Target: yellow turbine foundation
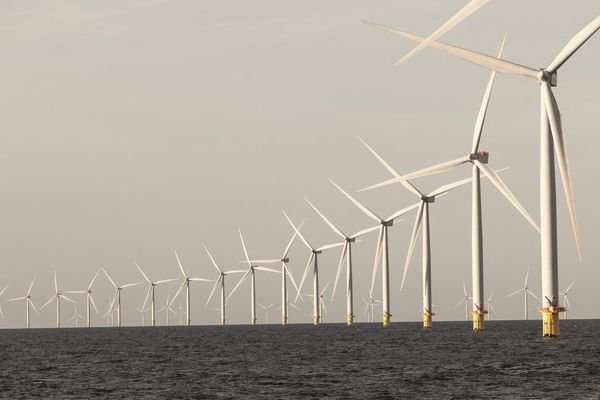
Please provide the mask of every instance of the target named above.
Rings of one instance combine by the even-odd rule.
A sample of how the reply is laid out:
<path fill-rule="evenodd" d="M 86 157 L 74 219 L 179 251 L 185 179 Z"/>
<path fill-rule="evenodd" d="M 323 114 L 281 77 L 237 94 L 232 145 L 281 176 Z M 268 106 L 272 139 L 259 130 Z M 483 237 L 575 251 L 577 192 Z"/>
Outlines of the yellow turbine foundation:
<path fill-rule="evenodd" d="M 426 329 L 430 329 L 432 324 L 432 317 L 434 314 L 430 312 L 425 312 L 421 315 L 423 315 L 423 328 Z"/>
<path fill-rule="evenodd" d="M 255 318 L 251 318 L 251 325 L 256 325 L 257 319 Z"/>
<path fill-rule="evenodd" d="M 220 321 L 220 325 L 223 326 L 225 325 L 225 319 L 221 319 Z"/>
<path fill-rule="evenodd" d="M 282 326 L 286 326 L 288 322 L 288 318 L 286 317 L 282 317 L 281 320 L 281 324 Z"/>
<path fill-rule="evenodd" d="M 559 312 L 565 311 L 565 307 L 544 307 L 538 309 L 542 313 L 543 319 L 543 337 L 555 337 L 560 335 L 559 318 Z"/>
<path fill-rule="evenodd" d="M 320 320 L 320 316 L 316 315 L 314 315 L 313 318 L 313 325 L 319 325 L 321 321 Z"/>
<path fill-rule="evenodd" d="M 348 326 L 352 326 L 353 324 L 353 320 L 354 316 L 352 314 L 348 314 L 350 315 L 347 315 L 347 324 Z"/>
<path fill-rule="evenodd" d="M 488 311 L 484 310 L 478 310 L 476 311 L 472 311 L 473 325 L 473 331 L 483 331 L 485 328 L 485 320 L 484 315 L 488 313 Z"/>
<path fill-rule="evenodd" d="M 387 313 L 386 313 L 384 314 L 383 315 L 383 327 L 388 327 L 390 323 L 391 314 Z"/>

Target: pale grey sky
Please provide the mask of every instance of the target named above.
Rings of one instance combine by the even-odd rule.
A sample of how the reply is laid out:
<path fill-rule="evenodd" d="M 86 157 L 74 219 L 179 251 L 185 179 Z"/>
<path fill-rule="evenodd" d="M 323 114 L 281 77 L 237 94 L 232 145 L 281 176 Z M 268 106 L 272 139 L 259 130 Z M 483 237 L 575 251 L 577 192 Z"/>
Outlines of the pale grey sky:
<path fill-rule="evenodd" d="M 155 280 L 179 276 L 172 250 L 177 249 L 187 269 L 195 276 L 216 277 L 200 244 L 204 240 L 223 267 L 241 267 L 242 252 L 236 229 L 242 228 L 251 257 L 278 257 L 292 232 L 280 212 L 285 208 L 296 221 L 307 218 L 304 230 L 311 241 L 321 245 L 338 239 L 303 201 L 305 195 L 345 230 L 355 231 L 372 223 L 327 182 L 328 176 L 351 191 L 389 177 L 355 137 L 361 136 L 403 173 L 467 154 L 488 71 L 428 48 L 398 69 L 391 64 L 411 49 L 414 44 L 360 23 L 364 18 L 427 35 L 467 2 L 463 0 L 411 1 L 139 1 L 16 1 L 0 3 L 0 139 L 0 181 L 3 194 L 0 201 L 0 285 L 11 283 L 1 302 L 5 317 L 2 327 L 21 327 L 24 323 L 24 306 L 4 299 L 23 295 L 33 275 L 39 276 L 33 291 L 34 304 L 41 305 L 53 294 L 52 273 L 56 268 L 63 290 L 83 289 L 98 267 L 103 265 L 120 283 L 142 280 L 132 263 L 139 262 Z M 600 275 L 596 267 L 599 211 L 596 204 L 598 99 L 600 34 L 595 35 L 561 68 L 556 94 L 563 113 L 583 243 L 583 264 L 578 262 L 561 186 L 559 194 L 560 288 L 577 279 L 571 294 L 572 318 L 598 317 L 595 291 Z M 600 12 L 596 1 L 561 2 L 504 0 L 492 1 L 445 36 L 443 40 L 482 52 L 495 53 L 505 32 L 509 33 L 504 58 L 533 67 L 546 66 L 571 37 Z M 539 96 L 536 84 L 526 78 L 498 75 L 481 147 L 490 151 L 490 166 L 511 168 L 502 177 L 537 220 L 539 211 Z M 521 286 L 527 267 L 531 266 L 530 287 L 540 295 L 539 236 L 490 185 L 484 184 L 486 295 L 495 290 L 496 318 L 521 318 L 522 297 L 503 297 Z M 466 187 L 441 199 L 432 206 L 433 296 L 438 320 L 462 319 L 465 310 L 452 308 L 462 295 L 462 280 L 470 287 L 470 189 Z M 393 321 L 416 320 L 421 301 L 420 251 L 415 252 L 405 291 L 398 289 L 413 220 L 413 213 L 390 231 Z M 374 235 L 355 246 L 355 303 L 360 311 L 370 278 L 375 242 Z M 401 186 L 356 195 L 373 210 L 386 215 L 415 201 Z M 228 323 L 247 323 L 249 319 L 249 287 L 246 283 L 228 304 Z M 199 283 L 193 287 L 194 323 L 217 323 L 218 313 L 202 308 L 210 287 Z M 279 276 L 257 275 L 258 301 L 266 305 L 279 300 Z M 141 305 L 145 288 L 124 292 L 125 324 L 139 322 L 133 307 Z M 425 191 L 471 173 L 467 167 L 451 174 L 413 182 Z M 298 241 L 293 247 L 291 267 L 298 281 L 309 255 Z M 321 284 L 334 278 L 338 249 L 321 258 Z M 344 321 L 345 305 L 340 289 L 325 321 Z M 95 298 L 103 313 L 108 305 L 109 285 L 101 278 Z M 33 317 L 33 326 L 52 326 L 55 316 L 52 307 Z M 290 310 L 292 322 L 310 322 L 311 309 L 306 298 L 302 313 Z M 177 289 L 175 284 L 157 289 L 158 302 Z M 376 298 L 382 289 L 377 278 Z"/>

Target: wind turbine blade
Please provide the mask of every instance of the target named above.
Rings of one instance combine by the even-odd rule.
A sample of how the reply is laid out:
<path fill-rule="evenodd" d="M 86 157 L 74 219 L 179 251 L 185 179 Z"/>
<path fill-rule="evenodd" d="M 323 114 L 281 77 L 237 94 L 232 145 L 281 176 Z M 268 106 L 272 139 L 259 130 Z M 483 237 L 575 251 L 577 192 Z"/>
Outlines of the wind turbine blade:
<path fill-rule="evenodd" d="M 245 273 L 247 272 L 247 268 L 246 270 L 234 270 L 226 271 L 223 273 L 227 275 L 232 274 L 241 273 Z"/>
<path fill-rule="evenodd" d="M 506 295 L 506 297 L 509 297 L 520 293 L 524 291 L 524 289 L 519 289 L 515 291 Z"/>
<path fill-rule="evenodd" d="M 395 212 L 386 219 L 386 222 L 392 221 L 409 212 L 420 206 L 421 202 L 419 202 L 410 206 Z"/>
<path fill-rule="evenodd" d="M 328 219 L 327 219 L 321 211 L 306 198 L 305 199 L 306 201 L 313 209 L 326 223 L 334 232 L 344 239 L 346 238 L 346 235 Z"/>
<path fill-rule="evenodd" d="M 582 261 L 581 247 L 580 242 L 580 236 L 577 221 L 569 163 L 566 150 L 566 143 L 562 127 L 562 123 L 558 105 L 549 85 L 547 82 L 542 82 L 542 88 L 545 100 L 548 117 L 550 124 L 558 163 L 568 207 L 573 231 L 575 238 L 578 253 L 580 262 Z"/>
<path fill-rule="evenodd" d="M 540 227 L 531 216 L 518 200 L 499 176 L 486 165 L 477 160 L 472 161 L 479 169 L 481 171 L 515 208 L 532 226 L 535 229 L 540 233 Z"/>
<path fill-rule="evenodd" d="M 151 292 L 152 288 L 151 284 L 148 288 L 142 307 L 142 309 L 145 309 L 146 307 L 147 302 Z"/>
<path fill-rule="evenodd" d="M 33 286 L 36 279 L 36 274 L 33 278 L 31 283 L 29 287 L 27 292 L 27 296 L 29 296 Z"/>
<path fill-rule="evenodd" d="M 96 305 L 91 294 L 92 293 L 88 294 L 90 301 L 93 307 L 96 312 L 97 314 L 98 312 L 98 310 Z"/>
<path fill-rule="evenodd" d="M 121 289 L 128 287 L 129 287 L 135 286 L 140 285 L 144 282 L 136 282 L 138 283 L 134 283 L 123 285 L 122 284 Z"/>
<path fill-rule="evenodd" d="M 470 161 L 470 157 L 466 156 L 455 159 L 432 166 L 428 167 L 403 175 L 403 178 L 407 180 L 431 175 L 448 171 L 466 162 Z M 400 182 L 399 178 L 396 182 Z"/>
<path fill-rule="evenodd" d="M 281 259 L 266 259 L 264 260 L 250 260 L 250 261 L 253 265 L 260 264 L 271 264 L 280 263 L 281 261 Z M 247 261 L 240 261 L 240 263 L 247 263 Z"/>
<path fill-rule="evenodd" d="M 460 302 L 456 304 L 454 308 L 457 308 L 463 304 L 466 300 L 464 297 Z"/>
<path fill-rule="evenodd" d="M 27 301 L 32 308 L 33 308 L 37 315 L 39 315 L 39 311 L 38 310 L 35 306 L 33 302 L 29 299 L 27 299 Z"/>
<path fill-rule="evenodd" d="M 181 262 L 177 252 L 175 251 L 177 250 L 173 250 L 175 256 L 179 267 L 181 271 L 184 278 L 185 279 L 187 279 L 187 276 Z"/>
<path fill-rule="evenodd" d="M 532 290 L 527 289 L 527 293 L 529 293 L 531 295 L 537 300 L 541 302 L 540 298 L 531 291 Z"/>
<path fill-rule="evenodd" d="M 98 270 L 91 281 L 89 285 L 87 290 L 91 290 L 92 287 L 97 277 L 100 272 L 100 270 Z"/>
<path fill-rule="evenodd" d="M 215 282 L 213 286 L 209 296 L 205 304 L 205 307 L 207 307 L 211 299 L 214 294 L 219 283 L 223 277 L 223 275 L 220 275 L 218 279 Z"/>
<path fill-rule="evenodd" d="M 254 268 L 255 270 L 269 272 L 276 273 L 280 273 L 282 272 L 274 269 L 273 269 L 265 267 L 259 266 L 258 266 Z"/>
<path fill-rule="evenodd" d="M 26 295 L 25 297 L 11 298 L 6 300 L 9 301 L 17 301 L 27 299 Z"/>
<path fill-rule="evenodd" d="M 503 73 L 526 76 L 537 80 L 538 70 L 524 66 L 501 59 L 491 56 L 448 44 L 443 42 L 433 42 L 429 46 L 437 49 L 467 61 L 481 66 L 488 69 Z M 421 36 L 403 31 L 383 25 L 367 21 L 362 21 L 366 24 L 376 28 L 390 32 L 416 42 L 421 42 L 426 39 Z"/>
<path fill-rule="evenodd" d="M 299 287 L 301 289 L 308 273 L 308 271 L 313 260 L 315 256 L 314 252 L 311 252 L 310 256 L 307 263 L 304 271 L 302 277 Z M 301 297 L 300 293 L 298 292 L 296 297 L 295 302 L 297 302 L 299 297 Z"/>
<path fill-rule="evenodd" d="M 530 268 L 528 268 L 525 279 L 524 287 L 527 288 L 528 284 L 528 278 L 530 270 Z"/>
<path fill-rule="evenodd" d="M 320 294 L 320 296 L 323 296 L 324 293 L 331 283 L 331 281 L 329 281 L 322 290 Z"/>
<path fill-rule="evenodd" d="M 246 278 L 251 272 L 253 270 L 249 269 L 247 271 L 238 282 L 234 288 L 230 293 L 226 300 L 226 302 L 228 301 L 235 292 L 240 286 Z"/>
<path fill-rule="evenodd" d="M 251 266 L 250 260 L 248 254 L 243 238 L 241 231 L 241 229 L 238 229 L 239 234 L 245 257 L 249 266 Z"/>
<path fill-rule="evenodd" d="M 63 295 L 59 295 L 58 297 L 68 301 L 74 304 L 78 304 L 76 302 L 69 298 Z"/>
<path fill-rule="evenodd" d="M 359 139 L 367 148 L 371 153 L 394 177 L 399 179 L 399 181 L 406 189 L 410 191 L 417 196 L 421 198 L 422 194 L 396 170 L 386 161 L 373 149 L 364 141 L 359 137 Z"/>
<path fill-rule="evenodd" d="M 43 309 L 48 305 L 54 300 L 56 296 L 52 296 L 40 309 L 41 310 Z"/>
<path fill-rule="evenodd" d="M 86 291 L 64 291 L 61 293 L 74 294 L 83 294 L 88 292 Z M 0 294 L 1 296 L 1 292 Z"/>
<path fill-rule="evenodd" d="M 213 265 L 217 270 L 220 273 L 222 273 L 222 271 L 218 266 L 210 252 L 204 242 L 202 242 L 202 244 L 211 261 Z"/>
<path fill-rule="evenodd" d="M 329 249 L 343 246 L 346 243 L 344 242 L 340 242 L 338 243 L 330 244 L 322 246 L 316 249 L 316 251 L 322 251 L 327 250 Z"/>
<path fill-rule="evenodd" d="M 103 268 L 102 269 L 104 272 L 106 276 L 113 286 L 116 288 L 119 287 L 116 284 L 109 275 L 107 271 Z"/>
<path fill-rule="evenodd" d="M 176 278 L 172 278 L 170 279 L 160 280 L 155 282 L 155 285 L 157 285 L 165 283 L 170 282 L 177 280 Z M 195 279 L 199 279 L 197 278 L 192 278 Z M 190 280 L 192 280 L 191 278 Z"/>
<path fill-rule="evenodd" d="M 487 302 L 490 303 L 493 297 L 494 293 L 494 291 L 492 291 L 489 297 Z"/>
<path fill-rule="evenodd" d="M 465 282 L 463 280 L 463 289 L 465 297 L 469 296 L 467 294 L 467 292 Z"/>
<path fill-rule="evenodd" d="M 149 283 L 152 284 L 152 282 L 146 275 L 138 264 L 139 263 L 134 263 L 142 275 L 145 280 Z"/>
<path fill-rule="evenodd" d="M 470 177 L 448 184 L 444 185 L 427 194 L 427 196 L 431 197 L 435 197 L 446 193 L 457 188 L 466 184 L 472 181 L 472 177 Z"/>
<path fill-rule="evenodd" d="M 398 66 L 410 58 L 435 41 L 459 23 L 477 10 L 482 6 L 487 3 L 488 0 L 472 0 L 464 7 L 435 31 L 401 59 L 394 64 L 394 66 Z"/>
<path fill-rule="evenodd" d="M 284 251 L 282 258 L 282 260 L 287 258 L 288 254 L 293 243 L 298 234 L 296 231 L 295 231 L 292 237 L 288 243 Z M 297 228 L 301 229 L 301 228 L 304 223 L 304 219 L 299 225 L 299 227 Z"/>
<path fill-rule="evenodd" d="M 564 292 L 566 294 L 568 294 L 569 290 L 571 289 L 575 282 L 574 280 L 567 288 Z M 0 294 L 1 296 L 1 292 Z"/>
<path fill-rule="evenodd" d="M 489 78 L 488 82 L 480 108 L 478 116 L 475 124 L 473 140 L 471 152 L 473 154 L 477 153 L 479 146 L 480 140 L 483 130 L 485 120 L 493 86 L 496 74 L 496 71 L 492 71 Z M 502 52 L 505 44 L 506 38 L 506 34 L 505 34 L 500 50 L 498 54 L 498 58 L 501 58 Z"/>
<path fill-rule="evenodd" d="M 380 226 L 379 224 L 373 227 L 364 229 L 353 234 L 348 238 L 352 239 L 355 239 L 366 234 L 376 230 L 380 228 Z"/>
<path fill-rule="evenodd" d="M 300 291 L 300 289 L 295 280 L 293 276 L 286 263 L 284 262 L 282 263 L 294 287 L 297 291 L 297 297 L 299 296 L 301 300 L 303 300 Z"/>
<path fill-rule="evenodd" d="M 599 15 L 574 36 L 569 41 L 547 68 L 547 71 L 551 73 L 555 72 L 587 41 L 600 27 L 600 15 Z"/>
<path fill-rule="evenodd" d="M 569 310 L 571 309 L 570 304 L 570 303 L 567 296 L 566 295 L 564 299 L 565 301 L 565 305 L 568 310 Z"/>
<path fill-rule="evenodd" d="M 54 274 L 54 279 L 55 293 L 58 293 L 57 275 L 56 270 L 55 269 Z"/>
<path fill-rule="evenodd" d="M 362 204 L 352 196 L 349 194 L 334 182 L 330 179 L 328 180 L 343 194 L 356 206 L 364 213 L 371 218 L 378 222 L 379 222 L 383 221 L 377 215 Z"/>
<path fill-rule="evenodd" d="M 307 240 L 301 233 L 299 229 L 291 220 L 285 211 L 283 211 L 283 213 L 285 217 L 290 224 L 292 226 L 296 233 L 300 238 L 307 248 L 308 248 L 312 251 L 314 249 Z"/>
<path fill-rule="evenodd" d="M 413 251 L 415 246 L 418 234 L 421 227 L 424 208 L 424 202 L 421 202 L 416 216 L 410 243 L 409 246 L 401 283 L 401 287 L 400 290 L 402 290 L 406 277 L 408 269 L 412 256 Z"/>
<path fill-rule="evenodd" d="M 336 291 L 336 290 L 339 278 L 344 262 L 346 259 L 348 247 L 350 245 L 349 242 L 346 242 L 340 255 L 340 257 L 337 270 L 333 288 L 332 293 L 331 300 L 332 302 Z"/>
<path fill-rule="evenodd" d="M 300 311 L 300 308 L 293 303 L 288 303 L 288 305 L 297 310 Z"/>
<path fill-rule="evenodd" d="M 201 282 L 214 282 L 214 280 L 203 278 L 189 278 L 190 281 Z"/>
<path fill-rule="evenodd" d="M 174 297 L 173 298 L 173 302 L 181 292 L 183 288 L 186 284 L 186 280 L 183 280 L 182 283 L 178 289 Z"/>
<path fill-rule="evenodd" d="M 376 246 L 376 250 L 372 272 L 371 284 L 369 290 L 369 297 L 372 298 L 373 294 L 374 286 L 380 259 L 382 251 L 383 233 L 385 227 L 382 225 L 380 225 L 380 229 Z"/>

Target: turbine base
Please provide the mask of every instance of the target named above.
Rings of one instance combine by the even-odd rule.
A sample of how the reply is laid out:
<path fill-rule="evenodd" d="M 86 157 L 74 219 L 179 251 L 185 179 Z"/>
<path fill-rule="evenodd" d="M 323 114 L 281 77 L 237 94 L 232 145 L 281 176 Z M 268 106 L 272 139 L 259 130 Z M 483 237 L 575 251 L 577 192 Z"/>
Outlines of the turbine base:
<path fill-rule="evenodd" d="M 565 307 L 544 307 L 537 310 L 542 313 L 543 319 L 543 337 L 556 337 L 560 335 L 559 318 L 559 312 L 565 311 Z"/>
<path fill-rule="evenodd" d="M 225 319 L 221 319 L 219 322 L 221 326 L 224 326 L 225 324 Z"/>
<path fill-rule="evenodd" d="M 286 326 L 288 323 L 288 318 L 286 317 L 282 317 L 281 320 L 281 324 L 282 326 Z"/>
<path fill-rule="evenodd" d="M 423 328 L 426 329 L 430 329 L 432 324 L 432 319 L 433 313 L 429 312 L 424 312 L 422 313 L 423 317 Z"/>
<path fill-rule="evenodd" d="M 477 311 L 472 311 L 473 325 L 473 331 L 477 332 L 485 330 L 485 320 L 484 315 L 488 313 L 488 311 L 484 310 L 475 310 Z"/>
<path fill-rule="evenodd" d="M 346 320 L 347 318 L 347 326 L 352 326 L 353 324 L 353 320 L 354 316 L 352 314 L 348 314 Z"/>
<path fill-rule="evenodd" d="M 256 325 L 257 321 L 258 320 L 254 317 L 252 318 L 251 319 L 251 325 Z"/>
<path fill-rule="evenodd" d="M 321 322 L 321 317 L 318 315 L 314 315 L 313 318 L 313 325 L 319 325 Z"/>
<path fill-rule="evenodd" d="M 386 313 L 383 314 L 383 327 L 388 327 L 390 323 L 391 316 L 392 316 L 391 314 L 386 312 Z"/>

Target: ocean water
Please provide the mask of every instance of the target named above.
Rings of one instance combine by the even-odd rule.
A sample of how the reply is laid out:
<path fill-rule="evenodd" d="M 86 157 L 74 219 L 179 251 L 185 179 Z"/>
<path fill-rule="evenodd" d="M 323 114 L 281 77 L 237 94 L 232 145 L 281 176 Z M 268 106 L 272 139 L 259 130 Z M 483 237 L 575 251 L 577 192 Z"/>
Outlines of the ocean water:
<path fill-rule="evenodd" d="M 0 330 L 0 397 L 10 399 L 81 399 L 92 398 L 189 399 L 231 399 L 246 398 L 269 399 L 307 398 L 406 399 L 418 398 L 447 399 L 484 398 L 520 399 L 600 399 L 600 320 L 561 320 L 561 337 L 550 340 L 540 338 L 541 321 L 490 321 L 485 332 L 472 333 L 468 322 L 435 322 L 431 331 L 423 331 L 418 323 L 396 323 L 384 330 L 380 324 L 358 324 L 350 328 L 342 324 L 304 325 L 221 326 L 68 329 Z"/>

